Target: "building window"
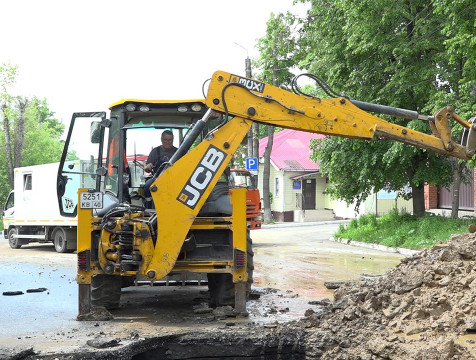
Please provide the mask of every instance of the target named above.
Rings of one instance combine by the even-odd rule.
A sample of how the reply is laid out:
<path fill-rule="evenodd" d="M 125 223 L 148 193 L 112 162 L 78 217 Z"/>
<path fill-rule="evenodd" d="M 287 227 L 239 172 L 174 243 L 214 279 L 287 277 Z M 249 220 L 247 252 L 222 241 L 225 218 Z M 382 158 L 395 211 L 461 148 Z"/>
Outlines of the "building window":
<path fill-rule="evenodd" d="M 278 177 L 275 177 L 275 194 L 273 194 L 277 197 L 281 196 L 280 195 L 280 182 Z"/>

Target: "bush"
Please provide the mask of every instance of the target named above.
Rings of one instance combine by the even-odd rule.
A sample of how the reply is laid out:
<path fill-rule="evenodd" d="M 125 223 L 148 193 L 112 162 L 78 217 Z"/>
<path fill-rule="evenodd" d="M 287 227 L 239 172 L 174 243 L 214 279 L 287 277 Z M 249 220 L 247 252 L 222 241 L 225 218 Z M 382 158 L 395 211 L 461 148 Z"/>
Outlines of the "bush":
<path fill-rule="evenodd" d="M 358 228 L 359 224 L 357 219 L 352 219 L 349 224 L 348 227 L 350 229 L 354 229 Z"/>

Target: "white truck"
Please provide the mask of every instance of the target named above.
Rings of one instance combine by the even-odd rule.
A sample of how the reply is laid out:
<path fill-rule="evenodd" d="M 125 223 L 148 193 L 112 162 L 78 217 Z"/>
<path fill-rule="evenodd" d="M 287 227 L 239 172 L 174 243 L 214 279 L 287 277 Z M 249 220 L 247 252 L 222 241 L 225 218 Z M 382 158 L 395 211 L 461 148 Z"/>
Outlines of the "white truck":
<path fill-rule="evenodd" d="M 77 218 L 65 217 L 60 214 L 57 199 L 56 181 L 59 163 L 46 164 L 14 168 L 14 188 L 8 196 L 3 209 L 4 236 L 8 238 L 10 247 L 16 249 L 33 242 L 45 243 L 53 242 L 56 251 L 62 253 L 76 251 L 77 241 Z M 74 209 L 77 204 L 77 188 L 82 187 L 94 187 L 95 179 L 83 173 L 85 168 L 88 164 L 84 161 L 70 161 L 69 167 L 79 173 L 70 175 L 69 180 L 74 186 L 69 187 L 68 194 L 66 194 L 63 206 L 68 209 Z"/>

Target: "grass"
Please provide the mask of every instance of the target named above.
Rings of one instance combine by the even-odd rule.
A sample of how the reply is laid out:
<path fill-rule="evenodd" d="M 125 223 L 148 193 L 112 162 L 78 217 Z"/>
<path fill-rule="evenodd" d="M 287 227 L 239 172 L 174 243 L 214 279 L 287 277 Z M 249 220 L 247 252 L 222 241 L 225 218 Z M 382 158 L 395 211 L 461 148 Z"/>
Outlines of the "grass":
<path fill-rule="evenodd" d="M 377 219 L 375 215 L 363 215 L 357 219 L 353 219 L 347 226 L 340 225 L 339 229 L 335 236 L 339 238 L 351 239 L 356 241 L 380 244 L 392 247 L 402 247 L 412 249 L 420 249 L 433 246 L 439 242 L 448 240 L 452 234 L 458 234 L 468 232 L 468 226 L 476 222 L 476 218 L 452 219 L 427 213 L 422 219 L 406 213 L 400 213 L 395 210 Z"/>

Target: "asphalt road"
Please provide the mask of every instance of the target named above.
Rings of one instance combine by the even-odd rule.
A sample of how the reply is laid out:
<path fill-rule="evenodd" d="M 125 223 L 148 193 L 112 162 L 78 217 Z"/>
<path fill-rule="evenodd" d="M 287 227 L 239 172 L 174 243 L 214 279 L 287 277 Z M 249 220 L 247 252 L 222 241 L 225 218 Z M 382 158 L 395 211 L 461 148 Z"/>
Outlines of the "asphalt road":
<path fill-rule="evenodd" d="M 52 245 L 29 245 L 16 250 L 10 248 L 7 241 L 3 237 L 0 241 L 0 294 L 9 291 L 21 291 L 23 295 L 11 296 L 0 295 L 0 349 L 17 349 L 33 348 L 36 352 L 57 354 L 67 350 L 84 348 L 87 339 L 108 334 L 112 336 L 125 336 L 134 330 L 144 336 L 161 332 L 171 332 L 199 326 L 224 326 L 220 323 L 208 322 L 204 325 L 204 319 L 194 314 L 193 307 L 206 287 L 179 288 L 127 288 L 121 300 L 122 308 L 113 313 L 115 319 L 108 322 L 79 322 L 75 320 L 77 313 L 77 285 L 75 281 L 76 254 L 56 254 Z M 254 261 L 255 269 L 253 290 L 261 295 L 259 300 L 247 302 L 250 317 L 241 321 L 258 323 L 283 322 L 302 317 L 306 309 L 310 308 L 309 301 L 315 299 L 332 298 L 332 291 L 324 287 L 324 282 L 357 278 L 362 274 L 380 274 L 393 267 L 398 263 L 402 255 L 346 245 L 328 240 L 338 228 L 338 224 L 319 224 L 310 226 L 269 227 L 252 232 L 255 256 Z M 46 288 L 43 292 L 27 292 L 28 290 Z"/>

